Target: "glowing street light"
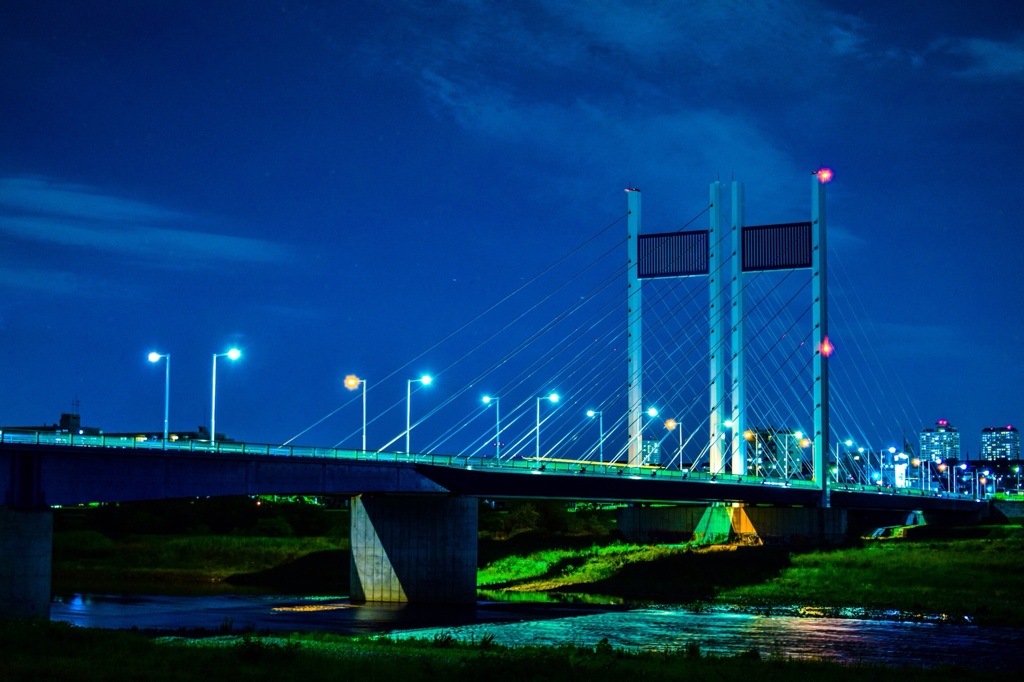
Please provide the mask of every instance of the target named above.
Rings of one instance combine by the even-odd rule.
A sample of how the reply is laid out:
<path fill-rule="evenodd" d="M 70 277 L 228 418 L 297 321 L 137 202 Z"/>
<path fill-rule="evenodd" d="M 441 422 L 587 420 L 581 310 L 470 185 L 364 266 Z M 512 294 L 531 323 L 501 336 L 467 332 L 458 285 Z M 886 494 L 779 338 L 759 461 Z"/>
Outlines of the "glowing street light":
<path fill-rule="evenodd" d="M 424 386 L 432 384 L 432 377 L 428 375 L 424 375 L 418 379 L 408 380 L 407 387 L 407 416 L 405 446 L 405 452 L 410 454 L 411 410 L 411 387 L 413 383 L 420 383 Z"/>
<path fill-rule="evenodd" d="M 487 396 L 483 396 L 482 401 L 486 406 L 492 402 L 495 404 L 496 421 L 495 422 L 495 457 L 500 459 L 500 401 L 499 397 Z"/>
<path fill-rule="evenodd" d="M 645 456 L 643 445 L 643 429 L 645 425 L 641 418 L 640 429 L 640 446 L 641 465 L 650 462 L 650 455 Z M 649 407 L 644 413 L 652 420 L 658 416 L 658 410 L 654 407 Z"/>
<path fill-rule="evenodd" d="M 345 388 L 351 391 L 356 390 L 362 384 L 362 451 L 366 452 L 366 424 L 367 420 L 366 403 L 366 395 L 367 383 L 365 379 L 360 379 L 355 375 L 347 375 L 344 380 L 344 384 Z"/>
<path fill-rule="evenodd" d="M 215 419 L 216 413 L 216 381 L 217 357 L 226 357 L 234 362 L 239 359 L 241 355 L 241 351 L 236 348 L 232 348 L 224 353 L 213 353 L 213 360 L 212 383 L 211 412 L 211 423 L 210 436 L 211 442 L 216 441 Z"/>
<path fill-rule="evenodd" d="M 682 466 L 683 438 L 682 428 L 680 424 L 677 420 L 669 418 L 665 421 L 664 426 L 668 431 L 672 431 L 678 428 L 679 442 L 679 447 L 677 455 L 680 469 Z"/>
<path fill-rule="evenodd" d="M 764 474 L 763 469 L 763 461 L 761 455 L 761 447 L 758 435 L 758 431 L 748 429 L 744 431 L 743 435 L 744 439 L 753 445 L 753 453 L 752 458 L 754 466 L 754 475 L 761 478 Z"/>
<path fill-rule="evenodd" d="M 164 426 L 163 437 L 165 448 L 168 438 L 169 408 L 169 389 L 170 367 L 170 354 L 162 354 L 155 352 L 150 352 L 147 359 L 152 363 L 158 363 L 162 358 L 166 360 L 165 396 Z"/>
<path fill-rule="evenodd" d="M 603 454 L 604 429 L 603 426 L 603 411 L 587 410 L 586 415 L 591 418 L 597 416 L 599 421 L 599 459 L 602 463 L 604 461 Z"/>
<path fill-rule="evenodd" d="M 539 463 L 540 457 L 540 427 L 541 421 L 540 414 L 540 405 L 542 400 L 547 400 L 554 404 L 558 402 L 560 398 L 557 393 L 552 392 L 549 395 L 536 398 L 536 417 L 535 440 L 535 451 L 536 459 Z"/>

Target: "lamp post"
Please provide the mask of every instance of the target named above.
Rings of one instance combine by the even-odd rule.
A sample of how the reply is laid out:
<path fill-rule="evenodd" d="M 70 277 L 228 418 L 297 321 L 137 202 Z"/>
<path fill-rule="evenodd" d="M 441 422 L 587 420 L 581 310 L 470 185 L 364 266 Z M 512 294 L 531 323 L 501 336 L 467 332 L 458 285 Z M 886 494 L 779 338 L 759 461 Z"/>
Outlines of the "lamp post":
<path fill-rule="evenodd" d="M 757 431 L 748 429 L 743 434 L 744 439 L 752 443 L 753 445 L 753 450 L 752 459 L 754 466 L 754 473 L 756 477 L 763 477 L 762 464 L 762 459 L 760 453 L 760 447 Z"/>
<path fill-rule="evenodd" d="M 683 437 L 682 429 L 678 421 L 670 418 L 665 421 L 664 426 L 668 431 L 672 431 L 678 428 L 679 444 L 677 455 L 680 469 L 682 469 Z"/>
<path fill-rule="evenodd" d="M 603 411 L 587 410 L 586 415 L 591 418 L 597 416 L 599 423 L 599 461 L 604 462 L 603 453 L 604 430 L 603 427 Z"/>
<path fill-rule="evenodd" d="M 798 437 L 797 444 L 801 449 L 806 448 L 810 448 L 812 462 L 814 453 L 813 444 L 813 440 L 805 436 L 802 431 L 797 431 L 795 435 Z M 795 472 L 794 475 L 799 476 L 802 472 L 803 460 L 804 462 L 803 452 L 800 457 L 801 463 L 800 467 L 801 471 Z M 826 481 L 821 481 L 823 486 L 827 484 Z"/>
<path fill-rule="evenodd" d="M 165 386 L 165 399 L 164 422 L 163 438 L 165 446 L 168 439 L 169 411 L 169 393 L 170 363 L 170 354 L 160 354 L 156 352 L 152 352 L 148 354 L 148 359 L 151 363 L 155 363 L 162 359 L 166 359 Z"/>
<path fill-rule="evenodd" d="M 213 353 L 213 360 L 212 383 L 211 410 L 211 428 L 210 437 L 212 443 L 216 441 L 215 419 L 216 413 L 216 381 L 217 357 L 226 357 L 233 361 L 239 359 L 241 355 L 241 351 L 237 348 L 233 348 L 224 353 Z"/>
<path fill-rule="evenodd" d="M 885 486 L 885 478 L 884 473 L 885 463 L 884 465 L 885 459 L 884 457 L 885 453 L 885 448 L 880 453 L 880 465 L 881 483 L 884 488 Z M 895 455 L 897 449 L 893 446 L 888 447 L 888 453 L 891 455 Z M 896 481 L 892 481 L 889 485 L 894 485 Z"/>
<path fill-rule="evenodd" d="M 344 387 L 350 391 L 358 389 L 362 384 L 362 451 L 366 452 L 366 397 L 367 381 L 363 379 L 359 379 L 356 375 L 347 375 L 344 380 Z"/>
<path fill-rule="evenodd" d="M 405 447 L 405 451 L 407 454 L 411 452 L 410 447 L 411 419 L 411 387 L 413 383 L 420 383 L 425 386 L 430 385 L 432 381 L 432 377 L 428 375 L 424 375 L 418 379 L 407 380 L 407 413 Z"/>
<path fill-rule="evenodd" d="M 858 467 L 852 462 L 860 462 L 852 454 L 850 450 L 854 443 L 854 440 L 848 438 L 840 443 L 845 447 L 844 453 L 846 464 L 843 464 L 843 460 L 840 456 L 839 442 L 836 446 L 836 461 L 841 470 L 845 470 L 847 483 L 852 482 L 859 483 L 859 471 L 854 470 Z"/>
<path fill-rule="evenodd" d="M 950 475 L 952 467 L 950 466 L 948 462 L 940 462 L 937 466 L 937 470 L 939 474 L 945 473 L 947 480 L 947 492 L 952 492 Z"/>
<path fill-rule="evenodd" d="M 499 397 L 485 396 L 481 399 L 484 404 L 490 404 L 492 401 L 495 405 L 495 413 L 496 417 L 495 426 L 495 455 L 496 459 L 500 459 L 500 401 Z"/>
<path fill-rule="evenodd" d="M 644 425 L 641 422 L 641 437 L 640 441 L 641 449 L 640 456 L 641 454 L 641 464 L 650 463 L 650 457 L 644 455 L 643 440 L 642 434 Z M 651 407 L 646 410 L 646 413 L 652 420 L 658 416 L 658 409 Z"/>
<path fill-rule="evenodd" d="M 540 427 L 541 421 L 540 414 L 540 405 L 542 400 L 547 400 L 553 403 L 557 403 L 559 399 L 559 395 L 553 392 L 548 395 L 536 398 L 536 418 L 535 441 L 535 458 L 539 463 L 540 457 Z"/>

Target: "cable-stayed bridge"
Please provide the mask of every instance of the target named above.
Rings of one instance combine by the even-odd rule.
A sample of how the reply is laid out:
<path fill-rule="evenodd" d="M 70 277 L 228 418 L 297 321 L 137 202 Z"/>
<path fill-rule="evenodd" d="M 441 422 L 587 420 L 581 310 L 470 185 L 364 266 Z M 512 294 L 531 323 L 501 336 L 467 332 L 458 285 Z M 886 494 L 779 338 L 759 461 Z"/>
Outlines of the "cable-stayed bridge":
<path fill-rule="evenodd" d="M 981 503 L 954 489 L 940 492 L 931 485 L 932 462 L 912 464 L 912 448 L 880 435 L 891 423 L 901 435 L 911 423 L 908 414 L 884 415 L 872 398 L 879 376 L 864 371 L 871 346 L 829 337 L 829 308 L 824 175 L 813 176 L 811 209 L 804 221 L 747 226 L 742 185 L 733 182 L 728 222 L 720 182 L 710 185 L 708 203 L 675 232 L 643 232 L 639 190 L 627 190 L 627 212 L 573 251 L 590 257 L 575 267 L 565 258 L 459 329 L 426 350 L 415 362 L 443 351 L 456 336 L 478 338 L 436 374 L 456 389 L 413 421 L 412 402 L 427 382 L 405 378 L 406 398 L 367 422 L 367 380 L 354 376 L 345 384 L 361 395 L 363 411 L 360 448 L 293 446 L 293 442 L 340 410 L 335 410 L 282 445 L 254 445 L 211 438 L 206 441 L 9 432 L 0 438 L 0 550 L 12 559 L 0 577 L 0 605 L 9 613 L 39 614 L 49 606 L 50 505 L 202 495 L 314 493 L 352 496 L 353 600 L 470 602 L 475 596 L 476 498 L 541 497 L 637 502 L 701 503 L 699 528 L 717 524 L 755 535 L 842 537 L 852 509 L 925 510 L 980 513 Z M 405 407 L 406 428 L 380 446 L 366 447 L 366 433 L 384 413 Z M 626 238 L 606 247 L 597 238 L 624 222 Z M 485 390 L 489 399 L 468 412 L 465 399 Z M 907 484 L 909 467 L 917 466 L 917 486 Z M 844 361 L 829 370 L 835 348 Z M 707 215 L 707 230 L 690 227 Z"/>
<path fill-rule="evenodd" d="M 838 300 L 829 305 L 824 174 L 812 175 L 810 207 L 786 216 L 788 222 L 748 226 L 743 184 L 733 181 L 724 202 L 722 182 L 711 183 L 708 196 L 675 231 L 643 229 L 639 189 L 627 190 L 627 210 L 496 304 L 398 370 L 405 396 L 383 409 L 386 379 L 350 377 L 364 408 L 361 429 L 351 404 L 344 413 L 353 429 L 334 445 L 388 452 L 396 450 L 492 457 L 500 461 L 543 458 L 587 465 L 654 465 L 669 471 L 815 483 L 827 507 L 829 491 L 841 484 L 939 491 L 938 463 L 921 460 L 905 437 L 922 426 L 897 376 L 883 365 L 874 348 L 875 338 L 851 280 L 838 259 Z M 383 415 L 405 411 L 405 426 L 383 443 L 365 434 L 386 432 Z M 430 387 L 405 377 L 441 363 Z M 369 425 L 366 410 L 368 385 L 372 406 Z M 624 238 L 607 238 L 620 230 Z"/>

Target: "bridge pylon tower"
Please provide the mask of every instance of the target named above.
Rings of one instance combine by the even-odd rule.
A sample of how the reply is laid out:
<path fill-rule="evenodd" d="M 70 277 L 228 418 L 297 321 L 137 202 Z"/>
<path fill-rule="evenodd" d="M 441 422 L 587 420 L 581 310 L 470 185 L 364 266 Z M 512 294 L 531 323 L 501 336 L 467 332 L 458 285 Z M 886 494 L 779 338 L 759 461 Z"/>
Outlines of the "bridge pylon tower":
<path fill-rule="evenodd" d="M 744 318 L 744 274 L 750 272 L 802 269 L 811 269 L 813 364 L 813 419 L 812 478 L 821 488 L 820 506 L 829 506 L 828 477 L 829 428 L 828 357 L 832 350 L 828 337 L 827 306 L 826 184 L 832 173 L 824 169 L 813 174 L 811 221 L 759 226 L 744 225 L 744 184 L 734 181 L 731 188 L 731 225 L 727 240 L 722 231 L 722 184 L 717 180 L 709 186 L 709 229 L 640 235 L 640 190 L 628 189 L 627 337 L 628 465 L 640 465 L 642 456 L 642 422 L 643 338 L 641 285 L 644 279 L 707 275 L 709 292 L 709 431 L 708 454 L 711 474 L 747 475 L 744 434 L 749 420 L 747 412 Z M 728 418 L 734 433 L 730 450 L 726 454 L 723 436 Z M 723 285 L 729 275 L 729 288 Z"/>

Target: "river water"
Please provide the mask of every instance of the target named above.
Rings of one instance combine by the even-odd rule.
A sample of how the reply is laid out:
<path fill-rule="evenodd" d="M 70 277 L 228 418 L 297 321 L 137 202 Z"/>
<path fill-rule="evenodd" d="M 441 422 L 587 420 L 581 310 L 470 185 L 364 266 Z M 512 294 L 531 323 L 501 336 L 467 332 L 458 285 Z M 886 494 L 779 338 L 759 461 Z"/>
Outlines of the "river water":
<path fill-rule="evenodd" d="M 756 648 L 763 657 L 817 658 L 849 663 L 922 666 L 959 665 L 988 670 L 1003 670 L 1019 666 L 1014 660 L 1024 641 L 1024 631 L 1014 628 L 988 627 L 932 621 L 918 622 L 864 618 L 811 617 L 787 614 L 758 614 L 725 609 L 709 609 L 696 612 L 679 606 L 633 608 L 563 604 L 510 603 L 482 601 L 472 608 L 449 608 L 350 604 L 346 598 L 257 595 L 227 595 L 192 597 L 142 595 L 134 596 L 67 594 L 56 596 L 51 606 L 51 619 L 88 627 L 176 631 L 198 629 L 225 632 L 249 630 L 277 632 L 326 631 L 342 634 L 389 634 L 394 637 L 432 638 L 443 632 L 467 642 L 489 636 L 497 643 L 509 645 L 573 645 L 591 647 L 604 640 L 616 647 L 645 650 L 676 650 L 695 645 L 705 654 L 732 655 Z"/>

